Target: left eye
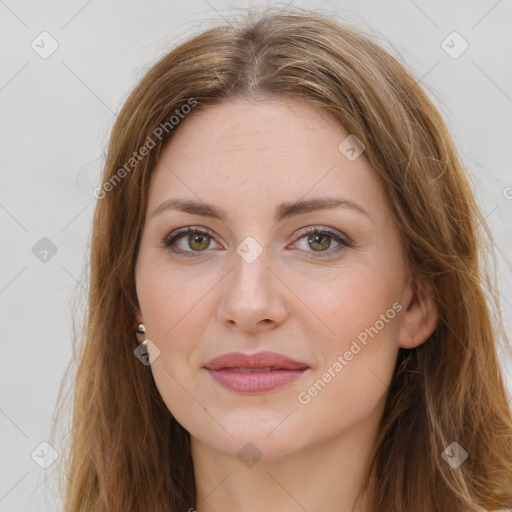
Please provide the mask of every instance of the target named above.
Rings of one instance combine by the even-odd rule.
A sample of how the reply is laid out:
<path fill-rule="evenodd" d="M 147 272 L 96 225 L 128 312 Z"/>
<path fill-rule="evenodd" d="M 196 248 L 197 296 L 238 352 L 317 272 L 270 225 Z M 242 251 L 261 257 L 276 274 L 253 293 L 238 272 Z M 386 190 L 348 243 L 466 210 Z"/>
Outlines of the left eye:
<path fill-rule="evenodd" d="M 192 228 L 188 227 L 170 234 L 164 241 L 164 246 L 168 248 L 172 253 L 179 254 L 185 257 L 192 257 L 196 253 L 205 252 L 209 247 L 213 240 L 213 236 L 210 231 L 200 228 Z M 321 253 L 325 253 L 325 256 L 334 254 L 346 247 L 350 246 L 349 240 L 342 235 L 330 230 L 314 228 L 310 228 L 299 233 L 298 241 L 306 240 L 306 246 L 314 250 L 301 249 L 306 252 Z M 327 252 L 331 245 L 333 239 L 338 245 L 335 249 Z M 179 247 L 179 243 L 185 239 L 185 247 Z M 324 257 L 324 254 L 316 254 L 312 257 Z M 188 251 L 187 247 L 193 249 Z M 296 241 L 294 245 L 298 245 Z"/>
<path fill-rule="evenodd" d="M 313 228 L 308 228 L 299 233 L 298 241 L 305 239 L 307 247 L 315 249 L 312 251 L 315 255 L 307 257 L 327 257 L 337 253 L 347 247 L 351 246 L 350 240 L 338 232 L 325 229 Z M 332 239 L 339 245 L 333 249 L 335 250 L 326 251 L 331 247 Z M 311 252 L 305 249 L 306 252 Z"/>

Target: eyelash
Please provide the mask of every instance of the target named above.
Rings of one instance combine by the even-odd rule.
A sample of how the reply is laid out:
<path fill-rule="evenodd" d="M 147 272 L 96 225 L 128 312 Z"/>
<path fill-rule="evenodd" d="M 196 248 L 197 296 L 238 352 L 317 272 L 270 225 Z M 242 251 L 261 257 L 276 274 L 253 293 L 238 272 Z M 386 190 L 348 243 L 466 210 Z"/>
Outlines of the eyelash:
<path fill-rule="evenodd" d="M 327 235 L 341 245 L 331 251 L 313 251 L 314 256 L 307 256 L 314 258 L 322 258 L 331 256 L 353 245 L 351 241 L 346 237 L 342 236 L 335 231 L 325 228 L 321 229 L 314 227 L 310 227 L 302 230 L 297 234 L 299 240 L 308 235 Z M 196 227 L 186 227 L 173 232 L 166 237 L 163 242 L 163 246 L 168 249 L 171 253 L 177 254 L 184 257 L 196 257 L 195 254 L 199 254 L 207 251 L 184 251 L 172 248 L 173 244 L 185 235 L 196 234 L 201 234 L 213 239 L 213 234 L 207 229 Z"/>

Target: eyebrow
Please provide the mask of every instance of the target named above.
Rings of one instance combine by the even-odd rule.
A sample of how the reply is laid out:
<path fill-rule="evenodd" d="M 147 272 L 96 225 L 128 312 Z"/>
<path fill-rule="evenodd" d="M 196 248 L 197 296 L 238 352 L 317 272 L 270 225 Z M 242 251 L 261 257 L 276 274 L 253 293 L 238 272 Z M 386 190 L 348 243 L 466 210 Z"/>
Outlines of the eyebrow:
<path fill-rule="evenodd" d="M 329 209 L 337 207 L 349 208 L 358 212 L 364 215 L 373 222 L 373 220 L 367 211 L 362 207 L 356 203 L 342 198 L 331 197 L 329 198 L 318 198 L 307 200 L 300 200 L 293 202 L 285 202 L 276 207 L 274 211 L 274 220 L 278 222 L 286 218 L 318 210 Z M 172 198 L 167 200 L 154 210 L 151 215 L 152 218 L 167 210 L 177 210 L 192 214 L 218 219 L 225 222 L 228 217 L 225 211 L 221 208 L 212 204 L 188 199 Z"/>

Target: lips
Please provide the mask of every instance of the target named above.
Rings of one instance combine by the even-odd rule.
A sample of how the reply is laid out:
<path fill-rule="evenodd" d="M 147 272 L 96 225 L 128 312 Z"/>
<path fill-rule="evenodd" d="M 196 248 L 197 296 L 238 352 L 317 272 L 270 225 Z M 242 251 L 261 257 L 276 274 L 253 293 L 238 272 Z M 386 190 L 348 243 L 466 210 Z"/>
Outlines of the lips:
<path fill-rule="evenodd" d="M 239 352 L 232 352 L 220 356 L 208 362 L 205 366 L 209 370 L 232 369 L 240 369 L 265 371 L 274 370 L 296 370 L 307 369 L 309 365 L 297 361 L 280 354 L 272 352 L 261 352 L 250 355 Z"/>
<path fill-rule="evenodd" d="M 250 393 L 269 391 L 285 385 L 296 380 L 310 367 L 306 364 L 292 359 L 281 354 L 270 352 L 261 352 L 250 355 L 239 352 L 232 352 L 218 357 L 208 362 L 205 367 L 216 382 L 222 386 L 232 391 Z"/>

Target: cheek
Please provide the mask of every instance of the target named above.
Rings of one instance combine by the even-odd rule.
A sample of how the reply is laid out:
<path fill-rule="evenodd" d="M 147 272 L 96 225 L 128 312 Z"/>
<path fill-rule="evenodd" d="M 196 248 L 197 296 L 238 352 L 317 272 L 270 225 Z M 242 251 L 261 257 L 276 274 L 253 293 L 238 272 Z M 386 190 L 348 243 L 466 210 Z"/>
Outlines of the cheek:
<path fill-rule="evenodd" d="M 316 300 L 313 307 L 329 331 L 329 335 L 320 340 L 317 346 L 318 366 L 304 387 L 301 403 L 316 404 L 310 409 L 317 408 L 319 413 L 323 414 L 336 405 L 352 412 L 350 416 L 357 417 L 371 410 L 386 394 L 393 372 L 398 351 L 397 339 L 398 331 L 398 318 L 403 306 L 396 300 L 398 296 L 394 280 L 387 276 L 385 280 L 380 273 L 361 269 L 340 275 L 322 286 L 322 291 L 316 294 Z"/>
<path fill-rule="evenodd" d="M 336 270 L 321 279 L 308 277 L 303 277 L 296 281 L 297 285 L 296 291 L 297 295 L 306 297 L 306 301 L 311 310 L 323 323 L 326 328 L 322 330 L 330 341 L 324 346 L 340 349 L 367 329 L 372 327 L 377 321 L 377 330 L 384 330 L 389 334 L 387 327 L 397 315 L 396 306 L 393 310 L 393 305 L 400 296 L 400 291 L 397 285 L 400 281 L 399 276 L 392 275 L 392 268 L 386 274 L 368 265 Z"/>
<path fill-rule="evenodd" d="M 174 269 L 168 265 L 160 263 L 143 266 L 137 276 L 137 292 L 141 312 L 147 327 L 147 335 L 158 348 L 158 355 L 147 370 L 152 372 L 157 389 L 168 409 L 179 422 L 186 424 L 190 413 L 191 401 L 191 392 L 194 396 L 198 393 L 191 387 L 190 376 L 190 354 L 195 350 L 202 331 L 209 317 L 204 306 L 206 302 L 204 296 L 207 290 L 213 286 L 215 282 L 209 283 L 207 277 L 200 281 L 182 270 Z M 200 410 L 194 414 L 201 414 Z"/>
<path fill-rule="evenodd" d="M 212 289 L 219 280 L 218 276 L 201 273 L 197 270 L 191 271 L 176 268 L 164 263 L 144 266 L 137 277 L 137 293 L 142 315 L 149 327 L 152 340 L 159 345 L 165 346 L 183 339 L 191 340 L 203 324 L 209 313 L 205 308 L 208 291 Z"/>

